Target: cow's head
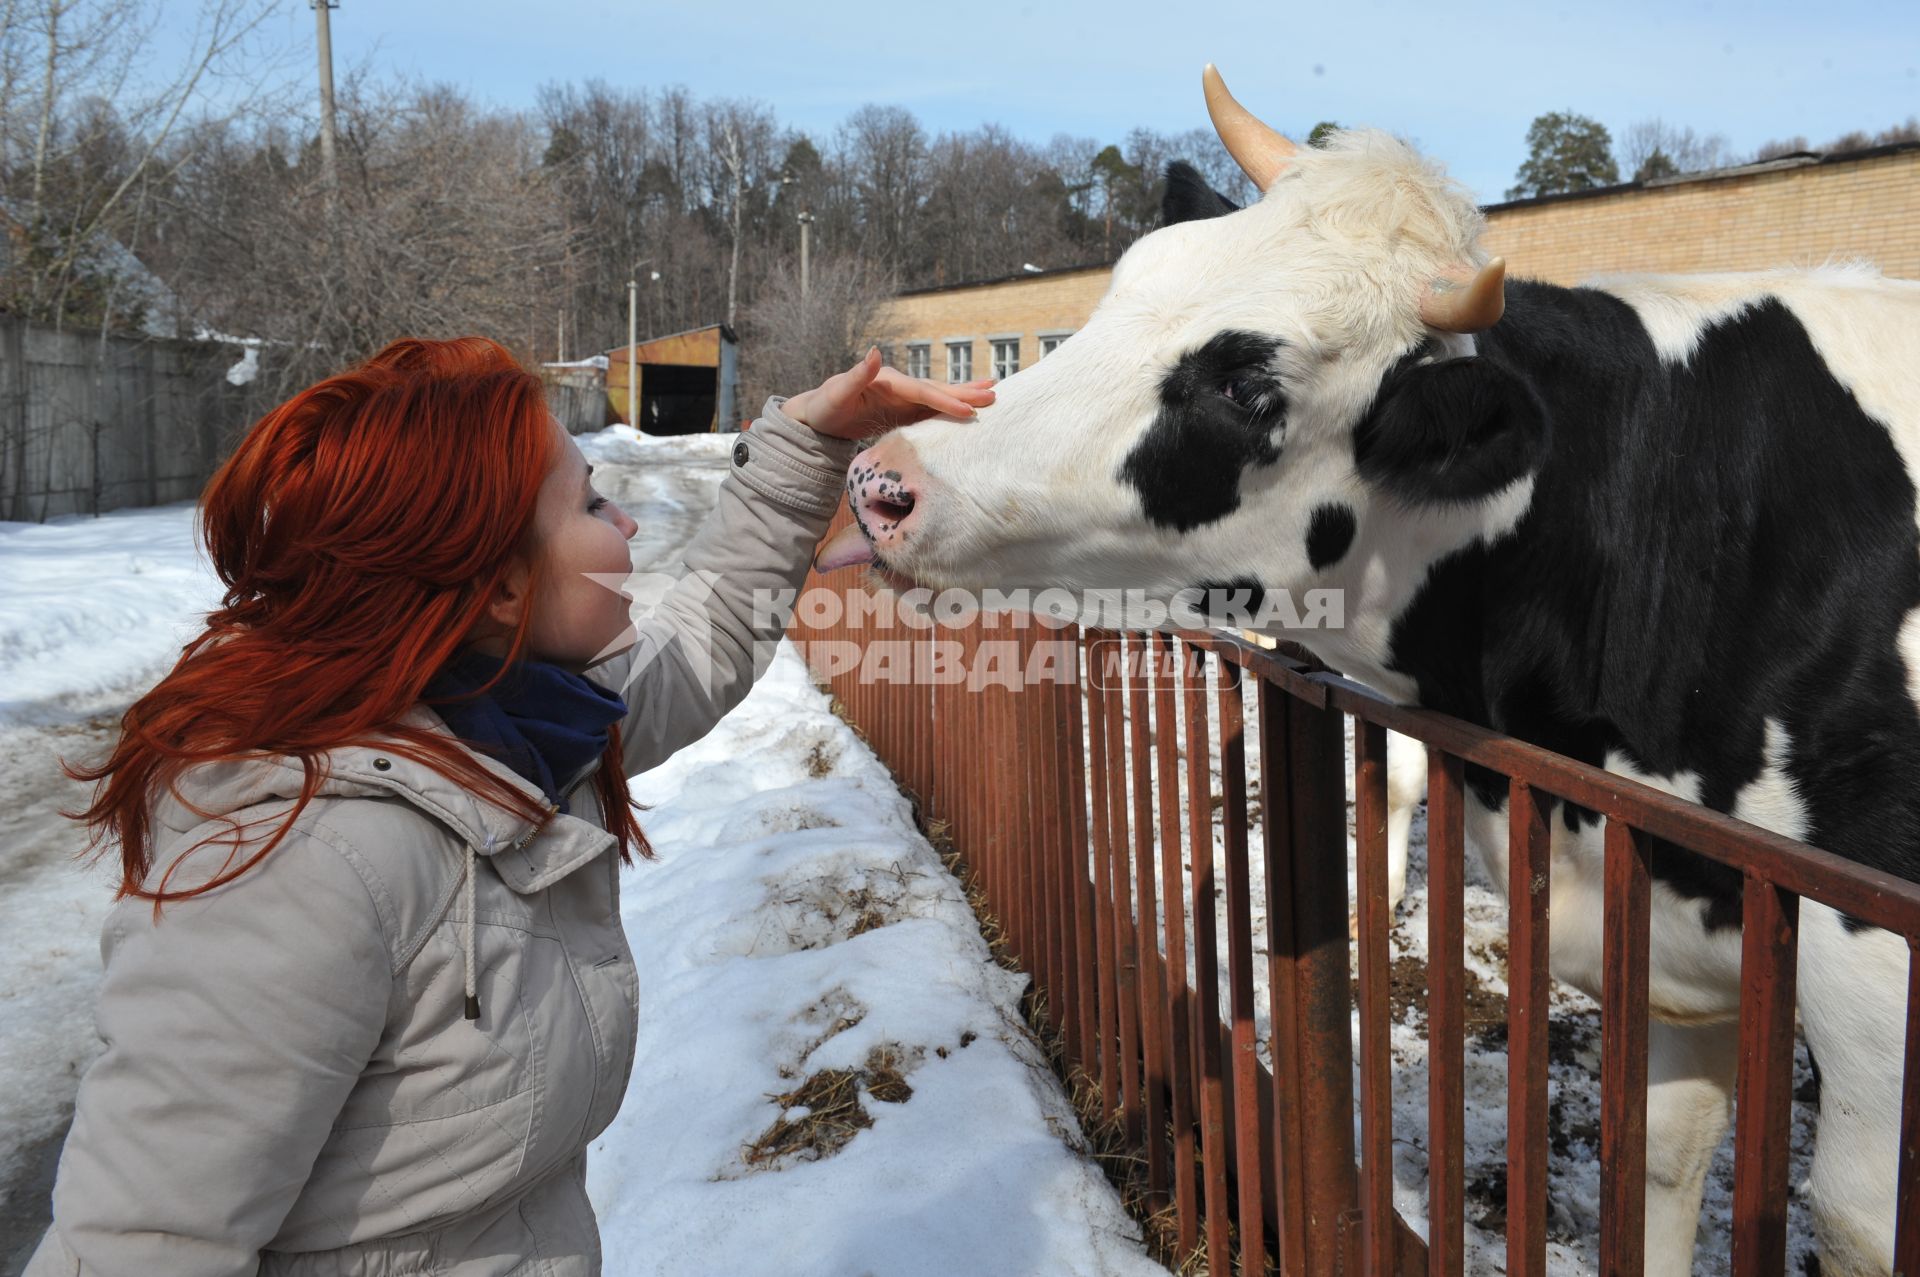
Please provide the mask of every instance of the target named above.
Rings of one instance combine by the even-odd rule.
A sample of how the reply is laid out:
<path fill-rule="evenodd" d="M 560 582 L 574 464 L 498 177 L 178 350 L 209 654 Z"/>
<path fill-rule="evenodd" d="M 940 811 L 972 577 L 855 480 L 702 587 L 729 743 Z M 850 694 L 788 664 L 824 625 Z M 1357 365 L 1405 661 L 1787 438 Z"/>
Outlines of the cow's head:
<path fill-rule="evenodd" d="M 1047 358 L 1002 383 L 977 423 L 931 422 L 895 432 L 855 460 L 848 485 L 863 532 L 827 548 L 823 566 L 871 556 L 894 572 L 932 586 L 1143 590 L 1162 600 L 1201 585 L 1244 584 L 1298 596 L 1319 588 L 1344 590 L 1344 620 L 1368 653 L 1381 653 L 1387 627 L 1435 560 L 1473 540 L 1505 532 L 1524 510 L 1546 431 L 1538 400 L 1524 384 L 1475 356 L 1471 334 L 1498 320 L 1503 300 L 1500 264 L 1482 267 L 1474 242 L 1482 221 L 1472 198 L 1404 143 L 1372 130 L 1337 133 L 1325 148 L 1297 148 L 1238 107 L 1210 65 L 1205 75 L 1209 108 L 1224 143 L 1264 195 L 1238 209 L 1182 165 L 1170 169 L 1163 227 L 1140 240 L 1115 265 L 1109 290 L 1085 326 Z M 1321 641 L 1333 658 L 1362 655 Z"/>

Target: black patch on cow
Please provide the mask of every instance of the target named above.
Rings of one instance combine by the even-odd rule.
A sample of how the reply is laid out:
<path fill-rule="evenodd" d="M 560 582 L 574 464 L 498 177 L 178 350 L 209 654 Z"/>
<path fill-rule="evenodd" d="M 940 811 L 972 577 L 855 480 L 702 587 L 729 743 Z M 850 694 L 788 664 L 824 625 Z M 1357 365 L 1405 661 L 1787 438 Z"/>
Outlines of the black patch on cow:
<path fill-rule="evenodd" d="M 1355 461 L 1363 479 L 1411 505 L 1469 502 L 1484 499 L 1521 478 L 1536 466 L 1549 443 L 1548 419 L 1544 407 L 1528 381 L 1489 361 L 1471 357 L 1432 362 L 1403 362 L 1383 382 L 1372 405 L 1355 431 Z"/>
<path fill-rule="evenodd" d="M 1527 514 L 1511 534 L 1440 561 L 1392 628 L 1390 665 L 1416 680 L 1420 702 L 1599 765 L 1615 750 L 1652 776 L 1695 775 L 1705 804 L 1727 811 L 1766 768 L 1767 720 L 1780 724 L 1790 748 L 1783 766 L 1807 809 L 1808 841 L 1860 863 L 1920 881 L 1920 715 L 1909 695 L 1897 635 L 1908 610 L 1920 605 L 1920 556 L 1915 483 L 1884 425 L 1867 416 L 1822 361 L 1802 325 L 1784 305 L 1769 299 L 1706 328 L 1683 366 L 1662 361 L 1633 309 L 1607 293 L 1511 282 L 1504 320 L 1478 339 L 1478 360 L 1529 386 L 1552 425 Z M 1740 874 L 1656 840 L 1651 871 L 1684 897 L 1705 899 L 1709 927 L 1739 926 Z M 1469 769 L 1475 796 L 1503 804 L 1505 779 Z"/>
<path fill-rule="evenodd" d="M 1252 465 L 1271 465 L 1280 455 L 1274 436 L 1285 428 L 1286 398 L 1270 365 L 1280 340 L 1244 331 L 1227 329 L 1180 357 L 1160 381 L 1161 410 L 1121 465 L 1119 479 L 1139 491 L 1148 521 L 1183 532 L 1222 519 L 1239 507 L 1241 476 Z"/>
<path fill-rule="evenodd" d="M 1161 210 L 1163 226 L 1171 226 L 1184 222 L 1219 217 L 1238 210 L 1240 206 L 1214 190 L 1198 170 L 1185 161 L 1175 160 L 1167 164 Z"/>
<path fill-rule="evenodd" d="M 1344 504 L 1325 504 L 1316 508 L 1311 517 L 1306 543 L 1310 565 L 1316 571 L 1321 571 L 1340 561 L 1350 548 L 1357 532 L 1357 520 L 1352 508 Z"/>
<path fill-rule="evenodd" d="M 1251 628 L 1265 601 L 1265 587 L 1255 579 L 1243 576 L 1224 581 L 1209 581 L 1182 591 L 1190 605 L 1207 617 L 1211 625 L 1225 625 L 1240 628 Z"/>

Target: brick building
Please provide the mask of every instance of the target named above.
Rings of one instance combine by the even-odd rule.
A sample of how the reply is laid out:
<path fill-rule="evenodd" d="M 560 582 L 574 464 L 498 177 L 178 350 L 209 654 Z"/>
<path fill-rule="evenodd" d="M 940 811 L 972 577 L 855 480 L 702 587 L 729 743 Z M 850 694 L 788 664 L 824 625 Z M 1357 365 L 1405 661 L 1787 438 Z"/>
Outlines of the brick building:
<path fill-rule="evenodd" d="M 1082 325 L 1106 290 L 1110 268 L 1105 264 L 1041 272 L 906 292 L 895 297 L 881 311 L 875 323 L 888 362 L 912 375 L 956 382 L 989 376 L 1001 378 L 1049 353 L 1051 348 Z"/>
<path fill-rule="evenodd" d="M 1490 253 L 1506 256 L 1511 274 L 1571 285 L 1596 274 L 1626 271 L 1687 272 L 1743 270 L 1863 257 L 1891 276 L 1920 280 L 1920 144 L 1907 143 L 1828 156 L 1801 154 L 1747 166 L 1489 206 L 1483 244 Z M 910 373 L 950 381 L 1005 376 L 1033 362 L 1083 324 L 1107 288 L 1109 266 L 1095 265 L 917 290 L 896 295 L 878 315 L 875 329 L 891 363 Z"/>

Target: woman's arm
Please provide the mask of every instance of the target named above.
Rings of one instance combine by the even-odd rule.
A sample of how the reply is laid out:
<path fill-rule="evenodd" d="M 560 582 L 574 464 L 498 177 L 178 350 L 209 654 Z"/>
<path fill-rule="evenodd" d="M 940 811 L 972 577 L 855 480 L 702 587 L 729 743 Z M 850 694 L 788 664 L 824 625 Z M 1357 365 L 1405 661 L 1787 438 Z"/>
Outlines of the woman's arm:
<path fill-rule="evenodd" d="M 236 881 L 203 896 L 166 904 L 157 922 L 148 901 L 125 900 L 111 913 L 102 941 L 106 969 L 96 1017 L 107 1050 L 84 1075 L 54 1189 L 52 1227 L 27 1267 L 26 1275 L 152 1273 L 180 1277 L 250 1276 L 302 1188 L 334 1122 L 382 1034 L 392 988 L 391 951 L 371 889 L 340 851 L 315 839 L 303 820 L 284 843 Z M 221 863 L 225 850 L 208 846 L 187 862 Z"/>
<path fill-rule="evenodd" d="M 953 387 L 911 379 L 881 365 L 875 350 L 852 369 L 791 400 L 773 397 L 749 431 L 739 436 L 715 509 L 689 545 L 676 581 L 649 615 L 638 623 L 635 645 L 588 671 L 595 680 L 624 696 L 630 712 L 621 727 L 625 765 L 629 775 L 649 769 L 705 734 L 746 695 L 784 629 L 785 610 L 808 574 L 812 553 L 841 499 L 847 469 L 863 437 L 941 412 L 965 417 L 994 398 L 983 382 Z"/>

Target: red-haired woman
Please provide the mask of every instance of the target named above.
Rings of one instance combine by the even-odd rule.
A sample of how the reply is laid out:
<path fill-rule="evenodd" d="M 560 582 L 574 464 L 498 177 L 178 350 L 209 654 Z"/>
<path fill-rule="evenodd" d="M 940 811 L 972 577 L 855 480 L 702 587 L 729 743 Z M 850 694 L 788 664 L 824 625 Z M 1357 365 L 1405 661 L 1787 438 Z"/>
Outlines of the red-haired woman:
<path fill-rule="evenodd" d="M 705 733 L 751 686 L 757 649 L 778 636 L 758 593 L 796 587 L 835 505 L 857 437 L 938 412 L 967 416 L 993 396 L 980 385 L 942 387 L 880 368 L 877 354 L 793 400 L 776 398 L 735 446 L 716 510 L 685 552 L 686 577 L 636 633 L 618 586 L 636 524 L 593 489 L 588 462 L 545 408 L 541 384 L 490 341 L 398 342 L 361 366 L 304 391 L 257 422 L 203 494 L 205 541 L 226 595 L 171 673 L 131 708 L 86 818 L 123 856 L 122 898 L 106 924 L 98 1024 L 107 1049 L 84 1077 L 54 1190 L 54 1222 L 26 1272 L 184 1277 L 203 1274 L 590 1274 L 599 1270 L 598 1232 L 584 1189 L 585 1150 L 619 1107 L 632 1063 L 638 981 L 619 920 L 619 862 L 648 852 L 625 781 Z"/>

